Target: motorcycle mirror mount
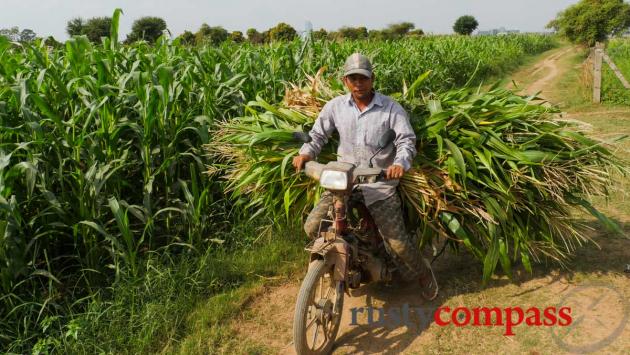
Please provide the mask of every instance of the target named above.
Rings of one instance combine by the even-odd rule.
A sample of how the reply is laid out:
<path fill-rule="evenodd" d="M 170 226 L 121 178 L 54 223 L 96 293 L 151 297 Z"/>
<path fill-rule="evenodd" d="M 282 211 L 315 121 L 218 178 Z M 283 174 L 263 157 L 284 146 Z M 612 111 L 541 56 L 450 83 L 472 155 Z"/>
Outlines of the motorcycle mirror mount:
<path fill-rule="evenodd" d="M 396 132 L 392 129 L 388 129 L 380 138 L 378 144 L 378 149 L 370 159 L 369 162 L 369 168 L 373 168 L 373 164 L 372 161 L 375 156 L 383 149 L 393 142 L 396 136 Z"/>
<path fill-rule="evenodd" d="M 312 138 L 311 139 L 310 135 L 305 132 L 301 131 L 297 131 L 292 133 L 292 136 L 294 140 L 302 143 L 307 143 L 311 142 Z"/>
<path fill-rule="evenodd" d="M 379 149 L 383 149 L 388 146 L 388 145 L 394 141 L 396 134 L 394 130 L 392 129 L 388 129 L 380 138 L 378 144 Z"/>

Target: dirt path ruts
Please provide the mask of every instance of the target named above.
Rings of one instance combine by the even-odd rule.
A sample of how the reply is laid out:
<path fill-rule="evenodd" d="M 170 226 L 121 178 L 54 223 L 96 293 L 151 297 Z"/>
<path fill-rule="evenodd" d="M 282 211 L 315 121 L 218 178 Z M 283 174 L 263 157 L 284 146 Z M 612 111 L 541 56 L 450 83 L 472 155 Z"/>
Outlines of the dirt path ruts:
<path fill-rule="evenodd" d="M 522 94 L 532 95 L 538 93 L 541 98 L 545 98 L 546 94 L 551 91 L 552 83 L 560 76 L 569 69 L 560 65 L 561 60 L 566 56 L 575 53 L 576 49 L 573 46 L 555 51 L 546 57 L 534 64 L 520 70 L 513 74 L 513 77 L 516 77 L 518 88 Z M 514 81 L 506 85 L 507 89 L 515 90 Z"/>
<path fill-rule="evenodd" d="M 541 62 L 535 65 L 534 70 L 531 75 L 534 76 L 539 72 L 544 71 L 545 75 L 527 86 L 526 92 L 531 95 L 542 91 L 542 97 L 546 96 L 543 92 L 547 91 L 551 83 L 560 75 L 565 72 L 569 68 L 560 67 L 558 64 L 559 60 L 566 55 L 574 51 L 574 47 L 570 47 L 546 58 Z"/>

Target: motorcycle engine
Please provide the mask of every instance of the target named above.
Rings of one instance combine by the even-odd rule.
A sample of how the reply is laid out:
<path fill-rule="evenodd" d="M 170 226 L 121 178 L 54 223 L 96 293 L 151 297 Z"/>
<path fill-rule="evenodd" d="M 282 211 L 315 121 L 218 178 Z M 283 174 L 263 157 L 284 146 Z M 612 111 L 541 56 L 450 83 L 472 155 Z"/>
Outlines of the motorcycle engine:
<path fill-rule="evenodd" d="M 391 281 L 392 277 L 392 273 L 381 259 L 377 257 L 373 256 L 367 259 L 366 268 L 370 275 L 372 281 L 387 281 L 385 282 Z"/>
<path fill-rule="evenodd" d="M 348 274 L 348 284 L 349 288 L 354 289 L 358 288 L 360 287 L 362 274 L 360 270 L 350 270 Z"/>

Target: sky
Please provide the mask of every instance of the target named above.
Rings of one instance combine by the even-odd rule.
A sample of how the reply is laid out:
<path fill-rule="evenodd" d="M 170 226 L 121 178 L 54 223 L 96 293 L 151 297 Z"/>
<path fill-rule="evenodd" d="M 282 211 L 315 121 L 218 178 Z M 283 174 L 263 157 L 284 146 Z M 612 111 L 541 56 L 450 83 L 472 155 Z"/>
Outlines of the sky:
<path fill-rule="evenodd" d="M 0 28 L 9 28 L 15 26 L 32 29 L 41 37 L 52 35 L 59 40 L 67 39 L 65 28 L 68 20 L 75 17 L 91 18 L 97 16 L 111 16 L 115 8 L 123 9 L 120 27 L 121 39 L 129 32 L 135 19 L 145 16 L 156 16 L 164 18 L 172 34 L 176 36 L 187 30 L 194 32 L 204 23 L 214 26 L 222 26 L 230 31 L 245 31 L 252 27 L 262 31 L 282 22 L 288 23 L 299 31 L 304 29 L 306 21 L 310 21 L 314 29 L 324 28 L 329 31 L 344 26 L 364 26 L 370 29 L 381 29 L 392 23 L 407 21 L 428 33 L 443 34 L 452 33 L 453 22 L 461 15 L 474 15 L 479 23 L 479 31 L 502 27 L 529 32 L 545 31 L 544 27 L 559 12 L 578 0 L 363 0 L 312 0 L 308 1 L 286 0 L 124 0 L 0 0 Z"/>

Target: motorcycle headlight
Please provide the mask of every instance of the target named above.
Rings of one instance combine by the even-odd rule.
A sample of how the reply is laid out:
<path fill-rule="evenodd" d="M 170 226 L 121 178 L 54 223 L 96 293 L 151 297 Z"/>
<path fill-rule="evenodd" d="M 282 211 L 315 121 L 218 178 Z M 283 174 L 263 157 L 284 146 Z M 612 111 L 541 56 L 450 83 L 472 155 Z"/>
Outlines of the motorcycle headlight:
<path fill-rule="evenodd" d="M 321 173 L 320 180 L 320 186 L 326 189 L 335 190 L 346 190 L 348 186 L 348 176 L 346 172 L 337 171 L 331 170 L 325 170 Z"/>

